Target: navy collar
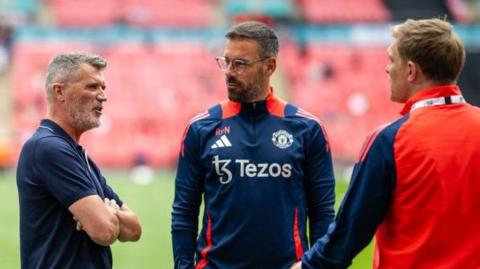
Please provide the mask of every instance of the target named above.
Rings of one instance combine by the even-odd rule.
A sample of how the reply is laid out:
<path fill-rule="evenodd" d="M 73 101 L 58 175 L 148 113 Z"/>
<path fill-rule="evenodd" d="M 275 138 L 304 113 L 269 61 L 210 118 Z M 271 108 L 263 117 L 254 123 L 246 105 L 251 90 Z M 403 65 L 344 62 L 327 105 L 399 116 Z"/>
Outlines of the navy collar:
<path fill-rule="evenodd" d="M 56 123 L 53 121 L 49 119 L 42 119 L 40 123 L 39 129 L 44 129 L 48 130 L 54 134 L 63 138 L 69 142 L 73 147 L 82 149 L 82 147 L 75 142 L 72 137 L 70 137 L 66 131 Z"/>
<path fill-rule="evenodd" d="M 250 103 L 242 103 L 241 106 L 240 114 L 242 115 L 253 116 L 257 115 L 268 114 L 267 104 L 266 100 L 259 100 L 261 101 L 257 101 Z"/>
<path fill-rule="evenodd" d="M 222 120 L 239 114 L 244 116 L 253 117 L 255 118 L 259 115 L 265 114 L 269 114 L 280 117 L 284 117 L 285 115 L 286 102 L 276 97 L 273 93 L 273 88 L 270 88 L 270 91 L 266 99 L 250 103 L 240 103 L 227 100 L 221 104 L 222 112 Z"/>

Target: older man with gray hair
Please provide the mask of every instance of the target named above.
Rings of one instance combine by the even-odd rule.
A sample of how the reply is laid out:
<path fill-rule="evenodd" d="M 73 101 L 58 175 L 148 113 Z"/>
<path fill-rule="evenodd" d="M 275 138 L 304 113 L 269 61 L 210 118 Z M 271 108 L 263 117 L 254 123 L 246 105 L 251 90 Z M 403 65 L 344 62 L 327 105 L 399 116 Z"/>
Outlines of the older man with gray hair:
<path fill-rule="evenodd" d="M 124 241 L 137 241 L 141 234 L 141 227 L 137 217 L 108 185 L 96 164 L 89 158 L 85 149 L 79 145 L 80 136 L 85 132 L 100 125 L 104 102 L 107 102 L 106 87 L 103 72 L 107 65 L 106 60 L 97 55 L 80 52 L 72 52 L 58 55 L 49 63 L 46 78 L 47 112 L 46 118 L 41 121 L 38 129 L 24 145 L 20 155 L 17 171 L 17 182 L 20 206 L 21 267 L 25 269 L 34 268 L 77 268 L 81 269 L 92 268 L 112 268 L 112 259 L 110 245 L 117 240 Z"/>

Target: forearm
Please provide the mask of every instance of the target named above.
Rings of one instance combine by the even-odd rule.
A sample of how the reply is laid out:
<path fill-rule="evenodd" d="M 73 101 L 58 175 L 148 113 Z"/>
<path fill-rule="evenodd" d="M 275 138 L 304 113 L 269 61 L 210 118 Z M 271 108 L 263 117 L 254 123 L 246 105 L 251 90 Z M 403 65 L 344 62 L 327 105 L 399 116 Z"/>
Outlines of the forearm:
<path fill-rule="evenodd" d="M 119 221 L 119 233 L 118 238 L 121 242 L 130 241 L 137 241 L 140 239 L 142 231 L 141 226 L 139 220 L 137 216 L 134 212 L 130 210 L 124 205 L 118 211 L 117 209 L 116 215 Z"/>
<path fill-rule="evenodd" d="M 109 225 L 104 228 L 100 231 L 92 232 L 87 232 L 87 233 L 92 240 L 93 241 L 98 244 L 104 246 L 109 246 L 114 243 L 117 239 L 119 235 L 120 231 L 120 226 L 118 220 L 115 216 L 112 216 L 112 220 L 111 220 Z"/>
<path fill-rule="evenodd" d="M 323 212 L 324 214 L 314 216 L 313 217 L 311 213 L 309 216 L 309 232 L 308 236 L 309 236 L 310 247 L 314 245 L 317 240 L 327 233 L 329 225 L 333 222 L 334 222 L 334 211 L 330 212 L 330 209 L 327 213 L 327 211 Z"/>
<path fill-rule="evenodd" d="M 308 201 L 309 235 L 310 245 L 312 245 L 321 237 L 326 234 L 329 226 L 334 220 L 335 215 L 334 206 L 335 201 L 334 182 L 334 178 L 329 178 L 318 181 L 311 187 L 308 193 L 309 197 Z"/>
<path fill-rule="evenodd" d="M 119 220 L 115 213 L 116 211 L 115 207 L 102 201 L 97 195 L 90 195 L 79 200 L 70 206 L 69 209 L 73 215 L 73 218 L 76 222 L 76 229 L 79 231 L 84 230 L 90 238 L 96 243 L 103 246 L 108 246 L 115 242 L 119 235 L 120 229 Z"/>
<path fill-rule="evenodd" d="M 196 241 L 198 230 L 198 210 L 182 210 L 183 207 L 174 203 L 172 215 L 172 240 L 174 260 L 175 264 L 174 269 L 194 269 L 194 257 L 197 243 Z"/>
<path fill-rule="evenodd" d="M 174 259 L 174 269 L 194 269 L 194 257 L 196 245 L 196 233 L 187 231 L 178 231 L 172 230 L 172 240 Z"/>

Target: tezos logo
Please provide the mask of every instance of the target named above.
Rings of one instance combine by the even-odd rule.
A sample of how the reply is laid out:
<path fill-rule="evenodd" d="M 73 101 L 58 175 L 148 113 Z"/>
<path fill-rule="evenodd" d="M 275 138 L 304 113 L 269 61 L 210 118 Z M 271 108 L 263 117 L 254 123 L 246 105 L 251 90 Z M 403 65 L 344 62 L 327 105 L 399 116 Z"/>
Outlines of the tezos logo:
<path fill-rule="evenodd" d="M 213 156 L 213 162 L 216 172 L 219 177 L 219 179 L 220 183 L 225 184 L 229 183 L 232 179 L 232 173 L 227 167 L 227 166 L 231 161 L 230 159 L 222 160 L 220 160 L 218 155 Z"/>
<path fill-rule="evenodd" d="M 279 130 L 275 132 L 274 132 L 272 136 L 272 140 L 273 144 L 279 148 L 284 149 L 285 149 L 291 146 L 293 142 L 293 137 L 291 134 L 284 130 Z"/>
<path fill-rule="evenodd" d="M 239 172 L 238 176 L 241 178 L 290 178 L 292 174 L 292 168 L 291 164 L 287 163 L 282 164 L 276 163 L 253 163 L 246 159 L 237 159 L 233 160 L 233 166 L 235 164 L 235 171 Z M 223 184 L 229 184 L 232 180 L 232 172 L 228 166 L 232 161 L 232 159 L 220 159 L 218 155 L 214 155 L 212 163 L 216 173 L 219 177 L 219 181 Z"/>

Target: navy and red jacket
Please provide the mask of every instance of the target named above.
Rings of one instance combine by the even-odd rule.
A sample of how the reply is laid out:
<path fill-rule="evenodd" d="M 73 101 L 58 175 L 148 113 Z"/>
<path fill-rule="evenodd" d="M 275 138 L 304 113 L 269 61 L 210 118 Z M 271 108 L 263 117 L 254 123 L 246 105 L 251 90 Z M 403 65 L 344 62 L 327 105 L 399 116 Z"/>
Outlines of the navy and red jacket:
<path fill-rule="evenodd" d="M 428 269 L 435 268 L 480 268 L 480 234 L 478 230 L 480 224 L 480 109 L 465 102 L 458 87 L 454 84 L 423 89 L 408 100 L 402 111 L 403 117 L 377 130 L 367 139 L 358 162 L 355 166 L 350 185 L 334 224 L 330 226 L 327 234 L 323 237 L 303 256 L 302 269 L 347 268 L 356 254 L 367 245 L 375 234 L 376 240 L 373 269 L 402 268 Z"/>
<path fill-rule="evenodd" d="M 302 257 L 304 250 L 308 248 L 308 237 L 313 243 L 325 233 L 334 216 L 334 176 L 330 149 L 325 132 L 313 117 L 300 109 L 277 98 L 271 93 L 265 100 L 249 103 L 237 103 L 229 101 L 217 105 L 193 119 L 186 129 L 179 159 L 175 185 L 175 196 L 172 215 L 172 236 L 175 268 L 220 268 L 277 269 L 288 268 Z M 198 218 L 203 195 L 204 209 L 202 229 L 198 235 Z M 309 236 L 306 232 L 307 217 L 309 221 Z"/>

